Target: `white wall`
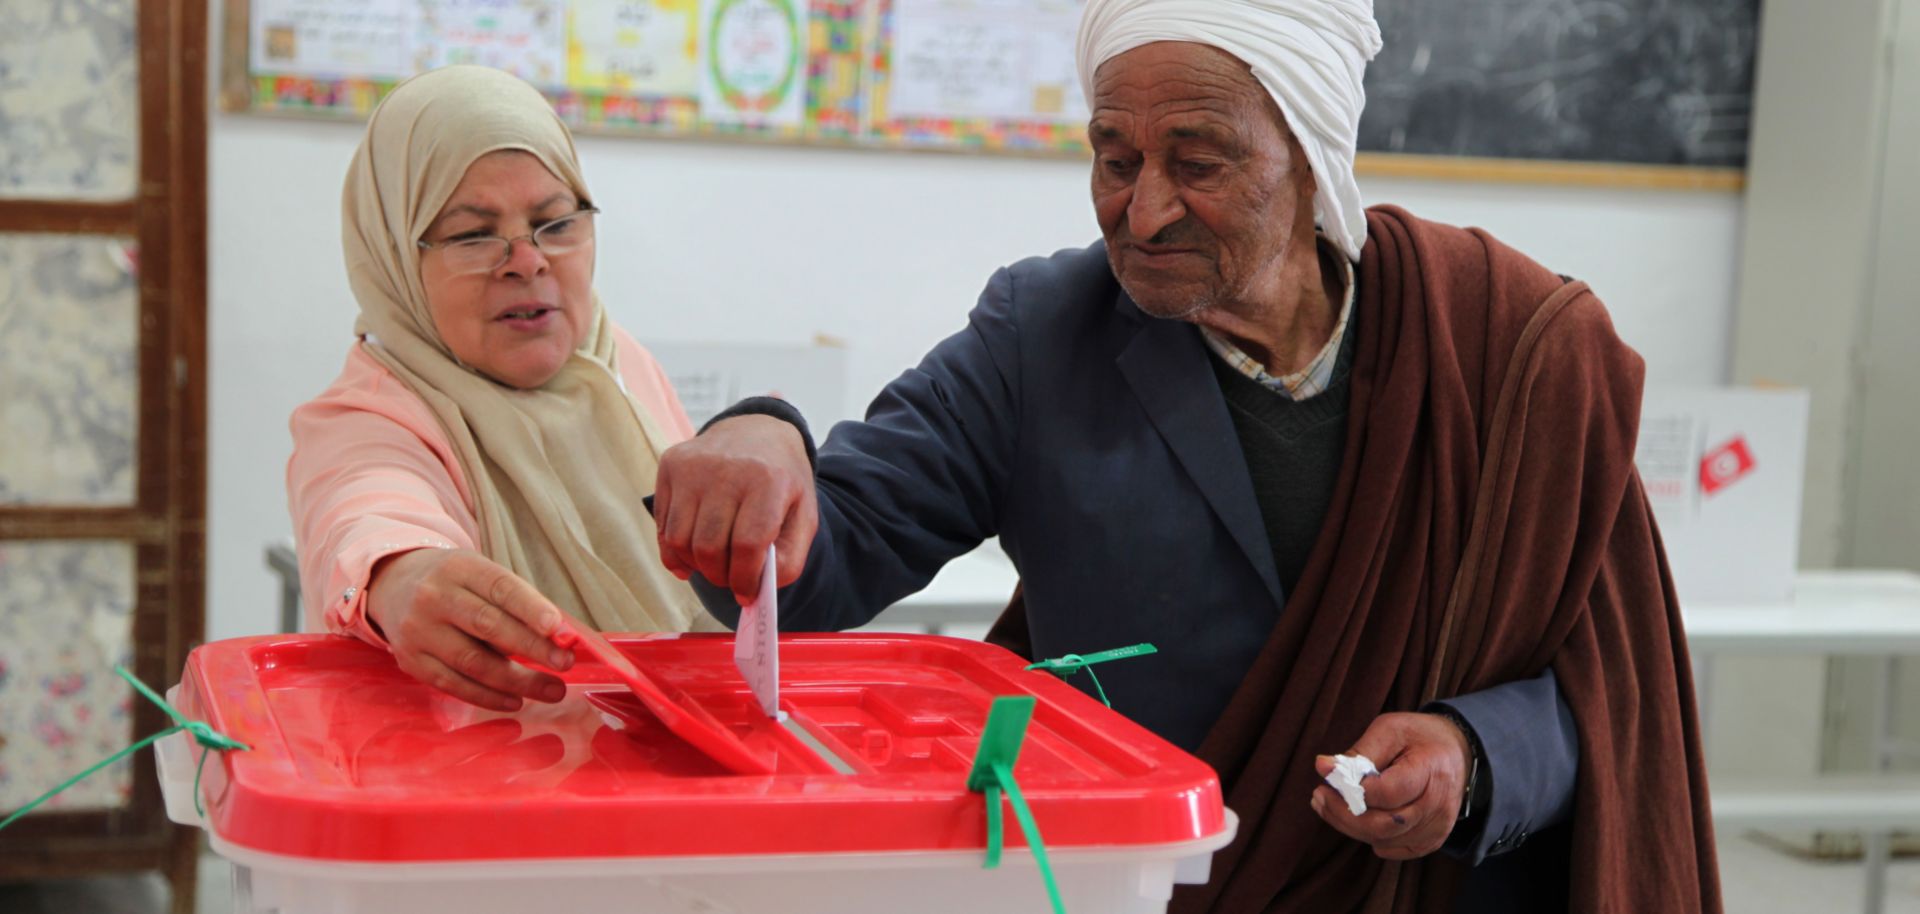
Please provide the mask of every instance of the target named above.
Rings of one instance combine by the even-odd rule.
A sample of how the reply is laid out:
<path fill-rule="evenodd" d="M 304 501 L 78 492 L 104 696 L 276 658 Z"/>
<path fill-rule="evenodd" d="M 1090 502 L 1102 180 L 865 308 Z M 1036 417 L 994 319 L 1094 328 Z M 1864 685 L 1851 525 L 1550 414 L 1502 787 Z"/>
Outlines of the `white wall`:
<path fill-rule="evenodd" d="M 1913 256 L 1920 243 L 1920 173 L 1896 163 L 1920 161 L 1920 53 L 1920 0 L 1902 0 L 1897 12 L 1886 107 L 1886 145 L 1880 164 L 1878 203 L 1873 225 L 1875 244 L 1867 288 L 1869 304 L 1863 319 L 1862 369 L 1858 375 L 1861 401 L 1853 432 L 1858 467 L 1847 493 L 1848 528 L 1841 547 L 1842 562 L 1855 567 L 1896 567 L 1920 571 L 1920 485 L 1915 485 L 1913 455 L 1920 452 L 1920 411 L 1913 410 L 1913 393 L 1920 390 L 1920 259 Z M 1912 710 L 1920 729 L 1920 702 Z"/>
<path fill-rule="evenodd" d="M 597 285 L 616 318 L 641 338 L 801 343 L 819 331 L 850 345 L 850 413 L 939 339 L 958 328 L 991 270 L 1020 257 L 1086 244 L 1096 236 L 1081 163 L 586 138 L 579 143 L 587 177 L 605 211 Z M 210 388 L 211 459 L 209 639 L 271 631 L 276 622 L 277 590 L 260 557 L 263 543 L 288 536 L 282 473 L 290 447 L 285 421 L 294 406 L 322 390 L 342 364 L 355 311 L 342 271 L 338 227 L 340 184 L 360 129 L 344 124 L 222 115 L 213 120 L 210 148 L 211 201 Z M 1370 180 L 1362 187 L 1370 201 L 1398 203 L 1425 217 L 1485 227 L 1555 269 L 1590 281 L 1612 308 L 1622 334 L 1646 356 L 1654 383 L 1717 384 L 1726 377 L 1741 203 L 1738 195 Z"/>
<path fill-rule="evenodd" d="M 1848 521 L 1847 489 L 1856 481 L 1861 455 L 1858 440 L 1865 344 L 1869 340 L 1873 262 L 1883 190 L 1889 112 L 1913 105 L 1892 95 L 1892 66 L 1897 48 L 1892 29 L 1899 0 L 1843 0 L 1831 3 L 1771 3 L 1763 6 L 1749 163 L 1750 201 L 1738 271 L 1742 288 L 1730 337 L 1734 345 L 1731 374 L 1742 383 L 1775 383 L 1807 388 L 1811 396 L 1800 558 L 1802 568 L 1826 568 L 1846 564 L 1843 548 Z"/>

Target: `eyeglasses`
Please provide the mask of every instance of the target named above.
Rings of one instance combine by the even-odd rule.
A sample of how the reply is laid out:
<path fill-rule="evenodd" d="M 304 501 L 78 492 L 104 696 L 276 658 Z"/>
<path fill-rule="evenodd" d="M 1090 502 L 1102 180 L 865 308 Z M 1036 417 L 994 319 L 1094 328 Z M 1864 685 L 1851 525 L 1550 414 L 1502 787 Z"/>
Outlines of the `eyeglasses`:
<path fill-rule="evenodd" d="M 416 241 L 421 250 L 441 250 L 447 269 L 456 274 L 492 273 L 511 259 L 513 242 L 526 239 L 543 254 L 549 257 L 558 257 L 586 246 L 594 240 L 594 216 L 600 212 L 596 207 L 585 207 L 541 225 L 529 234 L 507 238 L 496 235 L 460 237 L 439 242 Z"/>

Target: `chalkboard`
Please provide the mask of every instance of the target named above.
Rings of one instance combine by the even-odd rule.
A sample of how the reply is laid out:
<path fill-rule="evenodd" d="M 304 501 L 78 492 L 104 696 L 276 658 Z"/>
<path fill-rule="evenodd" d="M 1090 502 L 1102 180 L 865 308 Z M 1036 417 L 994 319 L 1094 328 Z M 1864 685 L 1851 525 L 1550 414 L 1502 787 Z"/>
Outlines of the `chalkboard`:
<path fill-rule="evenodd" d="M 1367 105 L 1358 139 L 1361 151 L 1426 156 L 1742 169 L 1746 162 L 1759 8 L 1756 0 L 1378 0 L 1374 8 L 1386 44 L 1366 76 Z"/>

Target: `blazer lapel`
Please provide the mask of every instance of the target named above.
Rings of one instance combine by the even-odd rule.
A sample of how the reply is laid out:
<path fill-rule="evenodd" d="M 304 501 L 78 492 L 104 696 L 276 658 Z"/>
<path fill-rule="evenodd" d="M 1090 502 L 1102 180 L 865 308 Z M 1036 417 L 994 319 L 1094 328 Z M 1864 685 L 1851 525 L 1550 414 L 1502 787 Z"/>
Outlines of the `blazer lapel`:
<path fill-rule="evenodd" d="M 1284 605 L 1277 570 L 1236 428 L 1207 361 L 1209 356 L 1196 330 L 1185 322 L 1147 317 L 1123 293 L 1118 307 L 1136 317 L 1139 328 L 1115 361 L 1159 433 L 1258 572 L 1276 606 Z"/>

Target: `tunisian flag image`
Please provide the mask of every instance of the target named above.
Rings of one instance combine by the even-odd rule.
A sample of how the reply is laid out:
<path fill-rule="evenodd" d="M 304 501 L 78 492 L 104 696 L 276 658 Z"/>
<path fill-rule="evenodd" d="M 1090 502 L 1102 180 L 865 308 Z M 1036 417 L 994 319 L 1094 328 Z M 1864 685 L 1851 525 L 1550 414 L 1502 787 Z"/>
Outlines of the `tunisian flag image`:
<path fill-rule="evenodd" d="M 1703 493 L 1710 496 L 1750 474 L 1755 469 L 1755 462 L 1744 436 L 1739 436 L 1707 453 L 1700 462 L 1700 482 Z"/>

